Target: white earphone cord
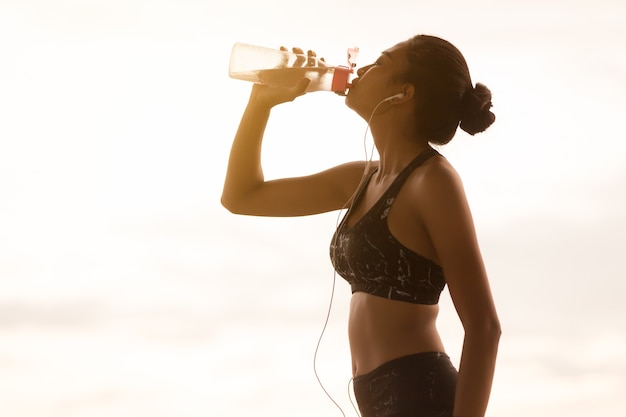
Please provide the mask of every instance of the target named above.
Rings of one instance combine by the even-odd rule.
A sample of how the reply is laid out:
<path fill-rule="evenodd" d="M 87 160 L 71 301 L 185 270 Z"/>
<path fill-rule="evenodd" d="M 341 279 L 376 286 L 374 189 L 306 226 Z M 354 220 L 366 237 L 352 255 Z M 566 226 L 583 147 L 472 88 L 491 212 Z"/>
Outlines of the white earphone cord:
<path fill-rule="evenodd" d="M 405 96 L 401 93 L 392 96 L 384 99 L 376 105 L 367 122 L 366 129 L 364 133 L 363 142 L 366 164 L 360 181 L 353 194 L 339 211 L 337 216 L 335 230 L 339 227 L 342 210 L 346 209 L 346 205 L 353 199 L 359 190 L 369 170 L 369 167 L 373 157 L 375 143 L 372 147 L 368 158 L 368 154 L 366 141 L 371 121 L 378 107 L 384 103 Z M 317 342 L 313 358 L 313 368 L 315 376 L 321 388 L 330 400 L 339 410 L 343 417 L 347 416 L 341 407 L 325 388 L 321 380 L 317 371 L 317 356 L 321 342 L 329 321 L 333 303 L 336 280 L 336 272 L 334 270 L 331 293 L 328 310 L 326 316 L 321 333 Z M 352 399 L 350 385 L 353 381 L 352 376 L 348 382 L 348 397 L 357 415 L 360 416 L 359 410 Z M 336 248 L 336 240 L 333 244 L 333 248 Z M 346 216 L 350 208 L 349 207 Z"/>

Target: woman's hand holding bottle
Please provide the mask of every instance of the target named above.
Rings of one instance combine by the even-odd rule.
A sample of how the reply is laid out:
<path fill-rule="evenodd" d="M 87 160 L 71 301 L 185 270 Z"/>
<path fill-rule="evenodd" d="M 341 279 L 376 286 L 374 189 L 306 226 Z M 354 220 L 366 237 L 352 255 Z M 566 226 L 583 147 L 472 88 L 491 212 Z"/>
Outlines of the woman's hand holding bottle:
<path fill-rule="evenodd" d="M 291 64 L 286 60 L 279 70 L 285 68 L 303 68 L 302 76 L 295 80 L 293 71 L 291 72 L 289 81 L 296 83 L 290 86 L 283 86 L 276 83 L 261 84 L 255 83 L 252 89 L 251 98 L 258 102 L 272 107 L 279 104 L 292 101 L 296 98 L 306 93 L 311 80 L 306 77 L 306 71 L 316 68 L 325 69 L 327 66 L 323 58 L 318 59 L 315 52 L 310 50 L 305 54 L 301 48 L 294 47 L 291 52 L 297 56 Z M 280 51 L 289 53 L 286 47 L 280 47 Z M 277 71 L 276 75 L 281 76 Z"/>
<path fill-rule="evenodd" d="M 265 89 L 254 86 L 253 95 L 268 104 L 273 105 L 292 100 L 306 92 L 319 91 L 332 91 L 344 96 L 349 86 L 349 75 L 353 72 L 350 68 L 343 66 L 336 67 L 328 65 L 323 58 L 318 59 L 316 53 L 310 50 L 306 53 L 300 48 L 292 48 L 291 52 L 287 48 L 273 49 L 252 45 L 236 43 L 232 49 L 229 67 L 229 74 L 231 78 L 249 81 L 271 87 L 271 89 Z M 308 82 L 303 80 L 308 78 Z"/>

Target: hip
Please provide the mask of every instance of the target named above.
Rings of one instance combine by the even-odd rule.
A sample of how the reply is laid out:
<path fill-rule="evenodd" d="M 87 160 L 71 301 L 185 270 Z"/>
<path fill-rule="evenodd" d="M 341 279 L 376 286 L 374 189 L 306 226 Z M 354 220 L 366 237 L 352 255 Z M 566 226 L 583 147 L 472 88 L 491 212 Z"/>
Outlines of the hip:
<path fill-rule="evenodd" d="M 456 370 L 447 354 L 440 352 L 424 352 L 399 357 L 384 363 L 370 372 L 357 376 L 353 380 L 355 397 L 363 417 L 439 417 L 452 416 L 457 375 Z"/>

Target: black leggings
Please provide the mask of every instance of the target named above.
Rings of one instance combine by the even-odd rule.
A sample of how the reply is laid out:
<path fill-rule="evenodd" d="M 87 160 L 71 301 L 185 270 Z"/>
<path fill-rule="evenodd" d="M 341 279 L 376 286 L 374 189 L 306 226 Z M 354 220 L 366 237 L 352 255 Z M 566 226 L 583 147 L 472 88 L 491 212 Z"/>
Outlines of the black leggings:
<path fill-rule="evenodd" d="M 457 373 L 447 354 L 438 352 L 427 352 L 401 357 L 388 362 L 368 373 L 354 378 L 354 392 L 362 417 L 452 417 Z"/>

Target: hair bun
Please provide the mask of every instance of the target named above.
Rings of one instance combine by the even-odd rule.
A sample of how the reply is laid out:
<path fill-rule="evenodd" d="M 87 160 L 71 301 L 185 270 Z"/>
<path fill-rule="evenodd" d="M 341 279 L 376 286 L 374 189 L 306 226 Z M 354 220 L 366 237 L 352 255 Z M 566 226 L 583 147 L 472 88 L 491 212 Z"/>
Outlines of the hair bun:
<path fill-rule="evenodd" d="M 495 115 L 489 110 L 492 106 L 491 97 L 491 91 L 483 84 L 477 83 L 475 87 L 466 91 L 461 101 L 460 128 L 471 135 L 485 131 L 495 120 Z"/>

